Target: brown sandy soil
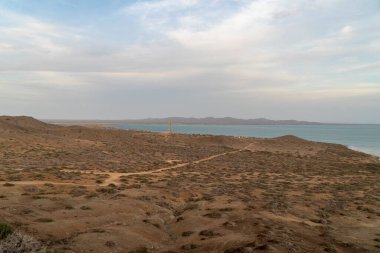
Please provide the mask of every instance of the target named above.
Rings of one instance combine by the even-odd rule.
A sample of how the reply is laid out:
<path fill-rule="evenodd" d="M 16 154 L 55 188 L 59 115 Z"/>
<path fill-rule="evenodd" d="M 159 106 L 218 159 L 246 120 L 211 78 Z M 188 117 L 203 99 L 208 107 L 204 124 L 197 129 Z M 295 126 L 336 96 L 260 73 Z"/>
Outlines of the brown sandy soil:
<path fill-rule="evenodd" d="M 380 165 L 377 159 L 368 155 L 348 149 L 341 145 L 319 143 L 307 141 L 291 136 L 270 139 L 240 138 L 217 136 L 165 134 L 72 126 L 58 126 L 46 124 L 27 117 L 0 117 L 0 223 L 10 224 L 14 229 L 30 235 L 42 242 L 51 252 L 225 252 L 229 253 L 248 252 L 380 252 Z"/>

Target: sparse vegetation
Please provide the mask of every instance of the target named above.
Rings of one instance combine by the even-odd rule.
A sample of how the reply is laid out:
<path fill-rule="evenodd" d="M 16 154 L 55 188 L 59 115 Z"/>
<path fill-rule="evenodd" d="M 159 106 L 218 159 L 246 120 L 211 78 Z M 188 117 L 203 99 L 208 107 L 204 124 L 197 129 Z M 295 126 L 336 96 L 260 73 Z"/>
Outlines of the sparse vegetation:
<path fill-rule="evenodd" d="M 186 231 L 182 233 L 182 235 L 183 237 L 187 237 L 193 234 L 195 232 L 191 231 Z"/>
<path fill-rule="evenodd" d="M 210 212 L 212 213 L 208 213 L 203 216 L 210 218 L 217 219 L 218 219 L 222 217 L 221 213 L 217 212 Z"/>
<path fill-rule="evenodd" d="M 128 252 L 129 253 L 149 253 L 149 251 L 147 247 L 141 246 L 137 248 Z"/>
<path fill-rule="evenodd" d="M 11 187 L 16 185 L 12 183 L 7 183 L 9 182 L 5 183 L 4 182 L 3 186 L 7 187 Z"/>
<path fill-rule="evenodd" d="M 13 233 L 13 229 L 10 225 L 6 224 L 4 224 L 0 223 L 0 240 L 2 240 L 6 238 L 8 236 Z"/>
<path fill-rule="evenodd" d="M 220 236 L 220 233 L 217 233 L 212 230 L 201 230 L 203 231 L 199 232 L 199 235 L 209 237 Z"/>
<path fill-rule="evenodd" d="M 239 138 L 218 136 L 162 134 L 94 128 L 45 126 L 44 130 L 19 131 L 18 128 L 0 132 L 0 189 L 0 216 L 1 222 L 12 225 L 13 230 L 1 239 L 0 250 L 18 245 L 36 245 L 41 249 L 41 244 L 22 233 L 28 233 L 42 239 L 51 252 L 208 252 L 317 252 L 376 252 L 380 246 L 380 235 L 376 229 L 380 212 L 379 162 L 368 156 L 338 145 L 309 142 L 292 137 L 269 139 Z M 354 239 L 357 231 L 365 231 L 369 238 Z M 180 167 L 160 170 L 177 163 Z"/>
<path fill-rule="evenodd" d="M 199 246 L 195 244 L 188 244 L 181 246 L 182 251 L 183 250 L 187 250 L 185 251 L 190 250 L 197 249 Z"/>
<path fill-rule="evenodd" d="M 42 246 L 40 242 L 37 241 L 33 238 L 27 235 L 22 234 L 18 232 L 15 232 L 8 236 L 4 239 L 0 241 L 0 252 L 9 253 L 22 253 L 26 252 L 35 253 L 44 253 L 46 252 L 46 248 Z"/>
<path fill-rule="evenodd" d="M 53 222 L 53 219 L 49 218 L 39 218 L 35 220 L 35 222 L 48 223 Z"/>

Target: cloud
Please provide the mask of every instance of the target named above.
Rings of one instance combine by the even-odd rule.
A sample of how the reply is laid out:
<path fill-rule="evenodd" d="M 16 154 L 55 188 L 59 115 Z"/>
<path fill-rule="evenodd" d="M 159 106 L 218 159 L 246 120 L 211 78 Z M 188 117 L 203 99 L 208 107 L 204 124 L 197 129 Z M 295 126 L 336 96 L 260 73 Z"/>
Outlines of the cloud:
<path fill-rule="evenodd" d="M 347 25 L 348 26 L 344 26 L 340 31 L 341 34 L 345 35 L 349 35 L 353 32 L 353 28 L 351 26 Z"/>
<path fill-rule="evenodd" d="M 293 104 L 287 115 L 291 116 L 291 111 L 305 106 L 304 114 L 308 116 L 306 101 L 312 101 L 314 110 L 318 110 L 317 101 L 338 100 L 352 107 L 351 98 L 364 104 L 365 98 L 379 98 L 378 84 L 380 79 L 377 69 L 380 61 L 375 57 L 380 51 L 380 16 L 375 11 L 376 1 L 366 0 L 348 5 L 342 0 L 295 0 L 290 2 L 283 0 L 238 0 L 232 1 L 164 0 L 160 1 L 136 1 L 103 16 L 90 24 L 73 27 L 64 21 L 47 21 L 44 17 L 2 8 L 0 12 L 0 92 L 17 101 L 52 101 L 61 94 L 66 94 L 66 101 L 83 104 L 83 111 L 81 115 L 85 115 L 87 105 L 91 104 L 101 111 L 107 111 L 94 104 L 111 104 L 107 108 L 116 112 L 115 117 L 123 113 L 115 108 L 138 104 L 147 117 L 152 106 L 156 112 L 170 110 L 170 106 L 166 104 L 170 99 L 182 101 L 184 105 L 175 107 L 195 116 L 205 112 L 200 106 L 211 108 L 208 115 L 221 115 L 225 112 L 242 116 L 260 112 L 260 103 L 271 102 L 268 118 L 272 115 L 279 116 L 274 108 L 282 107 L 284 103 Z M 197 98 L 205 99 L 197 106 L 191 107 Z M 9 98 L 6 107 L 17 106 Z M 373 112 L 380 107 L 372 104 Z M 358 115 L 361 109 L 354 109 Z"/>
<path fill-rule="evenodd" d="M 197 5 L 199 2 L 198 0 L 163 0 L 159 1 L 155 0 L 156 1 L 146 1 L 138 2 L 129 6 L 124 9 L 124 11 L 129 12 L 152 12 L 171 11 L 177 11 L 182 9 L 186 9 L 193 6 Z"/>
<path fill-rule="evenodd" d="M 50 53 L 59 53 L 65 50 L 67 48 L 59 41 L 69 34 L 63 32 L 57 27 L 47 23 L 42 22 L 32 17 L 18 14 L 5 10 L 1 10 L 0 13 L 1 18 L 5 19 L 8 23 L 0 26 L 0 32 L 2 36 L 1 40 L 3 44 L 12 45 L 12 50 L 17 51 L 41 52 Z"/>

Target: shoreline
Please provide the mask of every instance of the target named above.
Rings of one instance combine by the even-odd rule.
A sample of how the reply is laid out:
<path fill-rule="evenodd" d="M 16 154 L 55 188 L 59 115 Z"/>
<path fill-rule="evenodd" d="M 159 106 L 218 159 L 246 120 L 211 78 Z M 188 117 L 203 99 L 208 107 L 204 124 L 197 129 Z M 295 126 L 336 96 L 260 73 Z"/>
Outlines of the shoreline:
<path fill-rule="evenodd" d="M 221 128 L 226 127 L 230 132 L 223 133 L 210 131 L 196 131 L 196 129 L 192 132 L 177 129 L 174 133 L 183 134 L 194 134 L 218 136 L 235 137 L 239 137 L 270 138 L 275 138 L 287 135 L 293 135 L 306 140 L 318 142 L 343 145 L 352 150 L 370 155 L 380 160 L 380 151 L 371 151 L 371 148 L 361 148 L 351 143 L 345 142 L 338 142 L 333 140 L 329 140 L 314 138 L 295 133 L 287 132 L 276 134 L 274 133 L 269 136 L 247 134 L 232 133 L 231 129 L 240 127 L 245 128 L 253 127 L 254 128 L 262 128 L 266 127 L 270 128 L 281 129 L 281 127 L 300 128 L 304 127 L 309 128 L 314 128 L 322 126 L 340 126 L 345 127 L 354 126 L 358 126 L 359 124 L 337 124 L 315 125 L 221 125 L 199 124 L 174 124 L 174 126 L 186 128 L 203 127 L 209 130 L 214 126 L 216 128 Z M 122 124 L 124 123 L 107 122 L 109 123 L 98 121 L 80 121 L 76 122 L 57 122 L 52 124 L 67 126 L 77 125 L 86 127 L 119 129 L 137 131 L 159 133 L 163 133 L 167 132 L 167 124 L 138 124 L 130 123 Z M 147 127 L 158 126 L 160 129 L 149 129 L 138 127 L 139 126 L 145 126 Z M 360 124 L 362 126 L 373 126 L 373 124 Z M 126 128 L 130 125 L 133 126 L 138 126 L 135 128 Z"/>
<path fill-rule="evenodd" d="M 375 157 L 380 160 L 380 149 L 378 153 L 377 151 L 372 152 L 365 148 L 360 148 L 350 144 L 331 141 L 320 140 L 309 138 L 292 133 L 286 133 L 278 135 L 270 136 L 264 136 L 266 137 L 255 135 L 245 135 L 231 134 L 209 133 L 211 132 L 206 133 L 192 132 L 193 133 L 183 132 L 174 132 L 180 134 L 192 134 L 211 135 L 215 136 L 238 137 L 243 137 L 248 138 L 250 137 L 267 139 L 276 138 L 288 135 L 293 135 L 300 138 L 310 141 L 326 143 L 331 144 L 338 144 L 343 145 L 350 149 L 355 151 L 364 153 Z M 295 127 L 299 126 L 310 127 L 321 126 L 319 125 L 198 125 L 201 126 L 226 126 L 230 127 L 239 126 L 249 126 L 258 127 L 262 126 L 277 127 L 285 126 L 288 127 Z M 134 129 L 117 127 L 113 124 L 108 125 L 104 124 L 104 127 L 109 127 L 115 129 L 122 129 L 127 130 L 138 131 L 158 133 L 163 133 L 167 131 L 139 129 Z M 128 125 L 152 125 L 167 126 L 162 124 L 125 124 Z M 192 124 L 177 124 L 177 126 L 197 126 Z M 345 124 L 341 126 L 350 126 Z M 333 124 L 329 124 L 329 126 Z M 337 124 L 335 125 L 341 125 Z"/>

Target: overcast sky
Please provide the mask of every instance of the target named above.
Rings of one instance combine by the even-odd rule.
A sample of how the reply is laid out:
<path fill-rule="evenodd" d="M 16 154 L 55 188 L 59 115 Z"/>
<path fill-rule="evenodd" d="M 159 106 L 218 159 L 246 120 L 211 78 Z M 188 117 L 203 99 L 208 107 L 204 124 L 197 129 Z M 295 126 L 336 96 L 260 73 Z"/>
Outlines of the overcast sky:
<path fill-rule="evenodd" d="M 333 122 L 380 123 L 380 0 L 163 0 L 159 1 L 83 0 L 0 0 L 0 114 L 15 115 L 30 115 L 38 118 L 93 119 L 112 119 L 181 116 L 203 117 L 208 116 L 221 117 L 291 119 Z"/>

